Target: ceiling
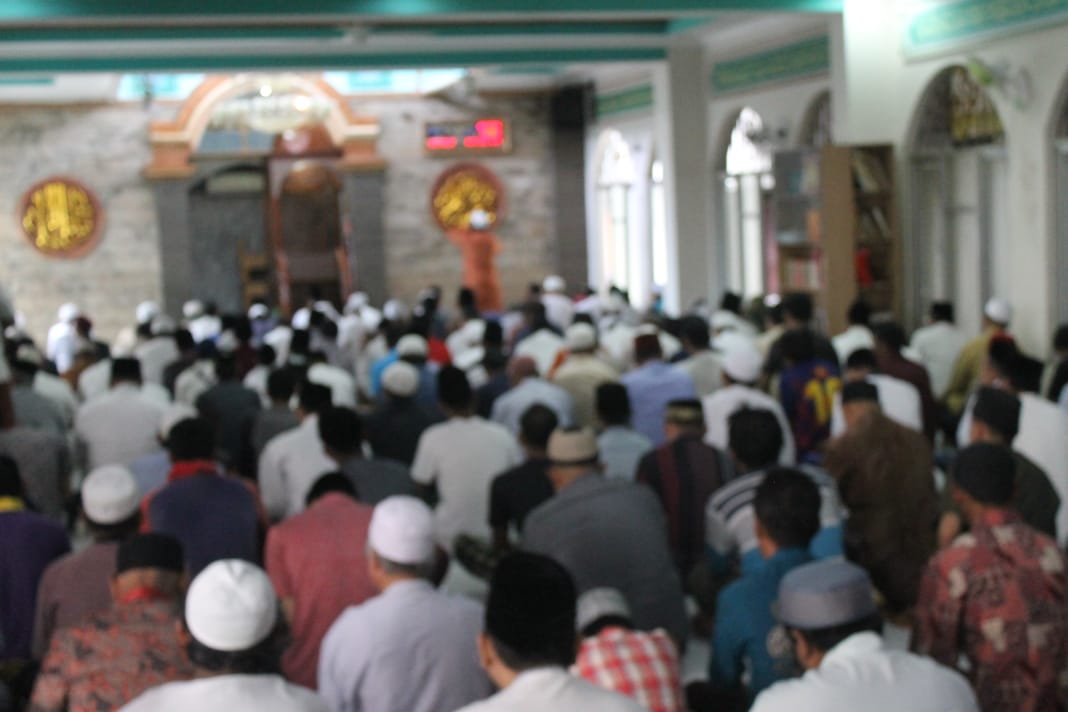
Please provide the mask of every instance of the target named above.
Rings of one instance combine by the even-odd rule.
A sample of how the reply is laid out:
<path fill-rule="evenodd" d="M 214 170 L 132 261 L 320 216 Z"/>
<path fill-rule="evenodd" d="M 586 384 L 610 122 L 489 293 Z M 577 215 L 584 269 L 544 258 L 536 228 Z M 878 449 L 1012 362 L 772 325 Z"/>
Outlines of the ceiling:
<path fill-rule="evenodd" d="M 0 79 L 73 73 L 217 72 L 251 70 L 371 69 L 401 67 L 491 67 L 501 74 L 545 76 L 575 64 L 660 61 L 671 44 L 737 23 L 741 19 L 781 13 L 825 13 L 841 11 L 842 0 L 313 0 L 60 0 L 3 0 L 0 4 Z"/>

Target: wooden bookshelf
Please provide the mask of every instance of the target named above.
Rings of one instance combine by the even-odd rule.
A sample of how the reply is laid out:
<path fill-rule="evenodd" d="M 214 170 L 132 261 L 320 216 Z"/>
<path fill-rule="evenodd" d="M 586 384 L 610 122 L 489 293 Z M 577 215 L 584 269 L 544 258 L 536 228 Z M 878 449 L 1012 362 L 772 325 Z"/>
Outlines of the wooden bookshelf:
<path fill-rule="evenodd" d="M 902 290 L 900 230 L 895 186 L 893 148 L 888 145 L 828 146 L 820 150 L 795 150 L 776 153 L 774 168 L 776 183 L 774 200 L 775 232 L 779 254 L 779 279 L 782 292 L 799 291 L 813 294 L 819 322 L 833 335 L 847 327 L 846 311 L 859 294 L 869 302 L 874 313 L 900 318 Z"/>

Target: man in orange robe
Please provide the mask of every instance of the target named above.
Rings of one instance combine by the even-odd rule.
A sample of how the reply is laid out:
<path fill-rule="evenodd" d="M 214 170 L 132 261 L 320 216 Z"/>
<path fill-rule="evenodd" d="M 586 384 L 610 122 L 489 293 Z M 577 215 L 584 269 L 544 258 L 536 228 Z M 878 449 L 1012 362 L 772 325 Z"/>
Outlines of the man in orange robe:
<path fill-rule="evenodd" d="M 463 285 L 473 290 L 475 294 L 477 306 L 480 312 L 497 312 L 503 310 L 503 305 L 499 275 L 497 271 L 494 258 L 501 250 L 500 242 L 495 234 L 489 231 L 489 217 L 485 211 L 477 209 L 470 212 L 467 229 L 454 229 L 447 232 L 448 237 L 461 251 L 463 262 Z"/>

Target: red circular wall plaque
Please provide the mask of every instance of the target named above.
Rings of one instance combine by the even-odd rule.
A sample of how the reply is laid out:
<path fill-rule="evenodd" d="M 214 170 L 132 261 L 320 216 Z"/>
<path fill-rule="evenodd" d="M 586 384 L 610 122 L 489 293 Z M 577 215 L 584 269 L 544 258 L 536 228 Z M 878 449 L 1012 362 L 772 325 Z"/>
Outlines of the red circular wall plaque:
<path fill-rule="evenodd" d="M 19 205 L 18 221 L 21 229 L 33 247 L 46 256 L 64 258 L 76 258 L 88 254 L 98 243 L 103 224 L 103 211 L 95 195 L 80 182 L 66 177 L 51 177 L 34 185 L 24 195 Z"/>

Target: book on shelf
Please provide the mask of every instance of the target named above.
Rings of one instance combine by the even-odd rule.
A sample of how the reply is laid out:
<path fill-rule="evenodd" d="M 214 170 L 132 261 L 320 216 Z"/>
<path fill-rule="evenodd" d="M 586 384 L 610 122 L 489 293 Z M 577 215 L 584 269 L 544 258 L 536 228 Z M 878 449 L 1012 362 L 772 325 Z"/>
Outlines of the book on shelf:
<path fill-rule="evenodd" d="M 872 194 L 889 191 L 891 187 L 889 175 L 879 158 L 871 153 L 858 149 L 853 152 L 851 160 L 854 178 L 862 193 Z"/>
<path fill-rule="evenodd" d="M 819 259 L 815 258 L 808 259 L 794 258 L 788 258 L 784 264 L 784 275 L 787 288 L 814 291 L 821 289 L 821 279 Z"/>

